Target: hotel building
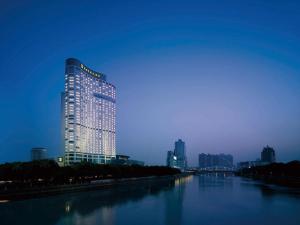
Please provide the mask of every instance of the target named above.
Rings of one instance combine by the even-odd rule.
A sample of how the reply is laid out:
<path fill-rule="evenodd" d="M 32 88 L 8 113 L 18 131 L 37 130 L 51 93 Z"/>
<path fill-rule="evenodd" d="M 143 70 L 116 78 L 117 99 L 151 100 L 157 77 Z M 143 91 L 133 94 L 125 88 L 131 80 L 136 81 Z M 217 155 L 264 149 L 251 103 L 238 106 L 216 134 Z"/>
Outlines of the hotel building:
<path fill-rule="evenodd" d="M 67 165 L 84 161 L 98 163 L 109 163 L 116 155 L 115 133 L 116 119 L 116 87 L 106 81 L 106 76 L 89 68 L 78 60 L 73 58 L 66 59 L 65 76 L 65 91 L 62 95 L 63 106 L 62 115 L 62 129 L 64 132 L 64 141 L 65 163 Z"/>

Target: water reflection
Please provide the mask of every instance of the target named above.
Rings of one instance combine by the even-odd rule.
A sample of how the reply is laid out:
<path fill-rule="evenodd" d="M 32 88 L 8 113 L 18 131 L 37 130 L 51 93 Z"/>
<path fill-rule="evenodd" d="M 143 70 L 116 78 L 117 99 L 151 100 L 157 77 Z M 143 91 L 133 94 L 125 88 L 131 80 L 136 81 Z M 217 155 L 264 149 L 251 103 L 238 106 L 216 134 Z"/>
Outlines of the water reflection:
<path fill-rule="evenodd" d="M 72 194 L 52 197 L 0 204 L 0 218 L 2 218 L 1 224 L 32 224 L 30 225 L 41 224 L 42 220 L 44 225 L 61 224 L 114 224 L 114 206 L 124 204 L 128 202 L 136 202 L 141 200 L 146 196 L 156 196 L 162 191 L 167 191 L 175 187 L 175 180 L 160 180 L 155 182 L 151 181 L 140 182 L 137 184 L 125 185 L 111 189 L 89 192 Z M 16 212 L 18 212 L 18 216 L 14 216 Z"/>
<path fill-rule="evenodd" d="M 241 224 L 246 225 L 258 224 L 271 225 L 300 225 L 300 197 L 295 195 L 294 190 L 287 188 L 280 188 L 271 186 L 255 181 L 218 173 L 189 177 L 173 180 L 148 181 L 106 190 L 72 194 L 45 198 L 0 204 L 1 225 L 10 225 L 23 224 L 38 225 L 42 224 L 49 225 L 70 225 L 74 224 L 87 225 L 103 224 L 108 225 L 154 225 L 188 225 L 192 224 L 213 225 Z"/>
<path fill-rule="evenodd" d="M 191 181 L 192 181 L 193 177 L 194 176 L 187 176 L 189 177 L 180 178 L 175 180 L 175 187 L 177 188 L 173 188 L 172 191 L 166 192 L 164 193 L 165 203 L 165 224 L 177 225 L 182 224 L 183 201 L 184 197 L 186 184 Z"/>
<path fill-rule="evenodd" d="M 232 178 L 233 174 L 231 173 L 221 173 L 217 172 L 219 173 L 215 173 L 199 174 L 198 177 L 198 186 L 201 191 L 209 190 L 210 192 L 212 189 L 213 188 L 223 188 L 227 186 L 232 187 L 233 183 L 233 179 Z"/>
<path fill-rule="evenodd" d="M 266 183 L 262 181 L 257 180 L 255 181 L 249 178 L 240 178 L 240 184 L 241 188 L 246 189 L 251 189 L 255 188 L 259 190 L 263 198 L 269 198 L 279 196 L 285 196 L 293 198 L 300 198 L 300 190 L 299 188 L 295 188 L 283 186 L 275 185 Z"/>

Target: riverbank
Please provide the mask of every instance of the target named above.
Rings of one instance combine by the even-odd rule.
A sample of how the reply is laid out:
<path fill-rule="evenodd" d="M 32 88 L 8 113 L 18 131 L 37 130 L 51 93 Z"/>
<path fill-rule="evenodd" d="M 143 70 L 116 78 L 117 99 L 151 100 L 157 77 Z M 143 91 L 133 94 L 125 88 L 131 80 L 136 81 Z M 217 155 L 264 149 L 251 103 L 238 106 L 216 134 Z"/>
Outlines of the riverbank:
<path fill-rule="evenodd" d="M 298 188 L 300 188 L 300 178 L 294 177 L 277 176 L 267 175 L 248 175 L 244 174 L 242 175 L 238 173 L 236 174 L 241 177 L 250 178 L 254 180 L 257 180 L 262 181 L 268 184 L 274 184 L 282 186 Z"/>
<path fill-rule="evenodd" d="M 14 200 L 39 197 L 44 196 L 71 192 L 84 191 L 111 187 L 117 185 L 126 184 L 131 184 L 131 182 L 142 182 L 154 179 L 166 178 L 181 174 L 180 170 L 164 166 L 151 166 L 129 165 L 97 164 L 87 162 L 83 162 L 67 166 L 61 167 L 53 160 L 43 160 L 39 161 L 6 163 L 0 165 L 0 200 Z"/>
<path fill-rule="evenodd" d="M 259 166 L 248 168 L 242 169 L 234 173 L 238 176 L 249 178 L 256 180 L 259 180 L 269 184 L 273 184 L 290 187 L 300 188 L 300 162 L 298 161 L 293 161 L 285 164 L 283 163 L 274 163 L 267 165 L 263 166 Z"/>
<path fill-rule="evenodd" d="M 137 185 L 141 183 L 151 183 L 164 180 L 174 180 L 178 178 L 185 177 L 191 175 L 188 173 L 181 173 L 181 174 L 161 176 L 138 177 L 134 178 L 107 179 L 99 180 L 95 180 L 90 183 L 86 184 L 73 184 L 57 185 L 46 187 L 36 187 L 18 190 L 4 190 L 0 191 L 0 201 L 2 202 L 20 200 L 35 198 L 45 197 L 55 195 L 77 192 L 89 191 L 113 188 L 114 187 L 125 185 Z"/>

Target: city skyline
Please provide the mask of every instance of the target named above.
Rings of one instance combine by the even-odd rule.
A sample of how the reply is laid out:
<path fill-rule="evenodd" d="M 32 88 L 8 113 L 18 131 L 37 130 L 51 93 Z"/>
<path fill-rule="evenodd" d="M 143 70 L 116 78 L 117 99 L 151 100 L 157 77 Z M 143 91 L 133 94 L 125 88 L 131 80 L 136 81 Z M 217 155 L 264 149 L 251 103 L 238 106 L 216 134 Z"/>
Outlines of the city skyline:
<path fill-rule="evenodd" d="M 3 28 L 0 32 L 2 52 L 0 56 L 1 65 L 0 72 L 2 80 L 0 84 L 1 106 L 0 156 L 1 162 L 10 161 L 29 160 L 29 150 L 35 146 L 46 147 L 51 158 L 60 155 L 61 140 L 60 131 L 60 93 L 64 88 L 64 59 L 72 57 L 77 58 L 94 69 L 109 74 L 110 81 L 118 87 L 118 102 L 116 127 L 118 134 L 116 144 L 118 153 L 129 155 L 150 164 L 165 164 L 165 153 L 178 137 L 186 142 L 187 156 L 189 165 L 194 166 L 198 164 L 198 154 L 202 152 L 216 154 L 221 152 L 234 155 L 235 161 L 255 160 L 264 146 L 269 145 L 275 148 L 277 161 L 288 161 L 300 158 L 300 107 L 299 103 L 300 95 L 300 50 L 298 24 L 300 20 L 300 5 L 290 0 L 284 3 L 274 2 L 254 3 L 247 1 L 240 5 L 237 0 L 224 3 L 198 1 L 189 1 L 183 5 L 179 1 L 118 3 L 118 4 L 93 2 L 89 4 L 54 1 L 50 3 L 7 1 L 2 1 L 1 6 L 0 22 Z"/>

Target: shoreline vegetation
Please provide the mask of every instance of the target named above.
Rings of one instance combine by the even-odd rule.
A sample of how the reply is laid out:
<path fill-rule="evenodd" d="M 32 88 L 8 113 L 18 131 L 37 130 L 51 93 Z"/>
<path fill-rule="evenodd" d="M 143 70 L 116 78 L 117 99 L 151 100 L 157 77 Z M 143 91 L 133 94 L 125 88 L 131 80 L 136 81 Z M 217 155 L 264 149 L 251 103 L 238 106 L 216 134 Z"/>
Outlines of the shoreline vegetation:
<path fill-rule="evenodd" d="M 180 170 L 163 166 L 142 166 L 134 165 L 130 166 L 112 165 L 103 165 L 87 163 L 83 163 L 75 164 L 71 166 L 59 167 L 55 161 L 51 160 L 41 160 L 41 161 L 6 163 L 0 165 L 0 201 L 18 200 L 72 192 L 93 190 L 107 188 L 118 185 L 126 184 L 130 185 L 139 182 L 151 182 L 158 179 L 174 179 L 183 175 Z"/>
<path fill-rule="evenodd" d="M 240 170 L 236 172 L 236 175 L 243 177 L 251 178 L 256 180 L 260 180 L 270 184 L 274 184 L 278 185 L 291 187 L 300 188 L 300 161 L 292 161 L 288 163 L 273 163 L 268 165 L 262 166 L 258 166 L 249 168 L 245 168 Z"/>

